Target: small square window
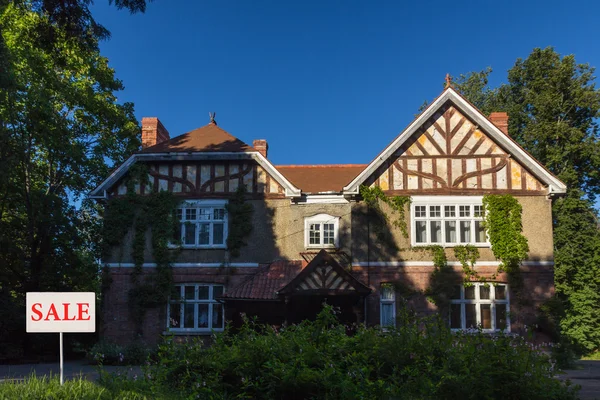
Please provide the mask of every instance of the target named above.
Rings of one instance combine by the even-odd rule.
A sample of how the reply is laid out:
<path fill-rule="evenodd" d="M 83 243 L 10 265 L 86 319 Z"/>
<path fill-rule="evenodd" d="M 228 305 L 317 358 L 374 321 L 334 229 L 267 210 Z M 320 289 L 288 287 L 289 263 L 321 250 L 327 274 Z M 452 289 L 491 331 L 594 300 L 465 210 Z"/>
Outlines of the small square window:
<path fill-rule="evenodd" d="M 445 217 L 447 218 L 456 216 L 456 210 L 455 206 L 445 206 L 444 209 Z"/>
<path fill-rule="evenodd" d="M 469 205 L 462 205 L 460 206 L 459 207 L 459 216 L 462 217 L 468 217 L 470 216 L 470 212 L 471 206 Z"/>
<path fill-rule="evenodd" d="M 430 206 L 430 217 L 432 218 L 436 218 L 441 217 L 441 206 Z"/>
<path fill-rule="evenodd" d="M 415 206 L 415 217 L 420 218 L 425 218 L 426 216 L 426 206 Z"/>

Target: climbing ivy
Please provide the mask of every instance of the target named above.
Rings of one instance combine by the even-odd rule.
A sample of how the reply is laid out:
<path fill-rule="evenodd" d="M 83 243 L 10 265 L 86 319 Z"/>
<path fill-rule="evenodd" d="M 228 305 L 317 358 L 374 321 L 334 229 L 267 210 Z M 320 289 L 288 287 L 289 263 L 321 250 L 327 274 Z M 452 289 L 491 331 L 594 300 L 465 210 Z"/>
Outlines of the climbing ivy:
<path fill-rule="evenodd" d="M 134 269 L 131 275 L 132 287 L 129 293 L 129 302 L 132 316 L 140 334 L 146 309 L 166 303 L 171 291 L 173 281 L 171 264 L 178 251 L 170 245 L 173 241 L 173 234 L 179 222 L 176 217 L 175 211 L 180 201 L 174 194 L 165 191 L 155 192 L 143 196 L 135 193 L 134 188 L 136 176 L 148 176 L 141 167 L 136 173 L 135 169 L 126 183 L 128 189 L 125 195 L 111 198 L 105 208 L 103 228 L 102 232 L 103 250 L 107 252 L 114 248 L 119 248 L 119 260 L 122 260 L 124 239 L 129 231 L 133 229 L 133 242 L 131 247 Z M 146 246 L 146 236 L 150 229 L 152 254 L 156 267 L 154 273 L 142 276 L 142 268 Z"/>
<path fill-rule="evenodd" d="M 515 273 L 518 272 L 521 262 L 526 259 L 529 250 L 527 238 L 522 233 L 522 207 L 518 201 L 511 195 L 487 195 L 483 197 L 483 204 L 486 211 L 485 216 L 485 227 L 492 247 L 492 251 L 494 255 L 500 262 L 499 272 Z"/>
<path fill-rule="evenodd" d="M 464 274 L 464 280 L 465 284 L 469 284 L 473 280 L 485 281 L 485 279 L 479 275 L 475 269 L 475 264 L 480 255 L 478 248 L 472 245 L 459 245 L 454 247 L 454 252 L 455 256 L 462 266 Z"/>
<path fill-rule="evenodd" d="M 386 196 L 381 188 L 377 186 L 369 187 L 361 184 L 359 191 L 361 196 L 371 211 L 377 214 L 385 222 L 389 221 L 387 214 L 382 210 L 380 202 L 387 204 L 392 210 L 392 214 L 398 214 L 398 217 L 392 221 L 392 224 L 400 229 L 404 237 L 408 239 L 408 230 L 405 215 L 405 206 L 410 203 L 410 197 L 406 196 L 394 196 L 390 197 Z M 380 231 L 384 229 L 384 226 L 379 226 Z"/>
<path fill-rule="evenodd" d="M 231 256 L 234 257 L 239 257 L 241 247 L 247 245 L 246 239 L 252 231 L 252 219 L 254 208 L 252 204 L 246 201 L 246 194 L 247 190 L 245 185 L 240 185 L 234 195 L 226 206 L 229 218 L 232 223 L 230 226 L 227 239 L 227 247 Z"/>

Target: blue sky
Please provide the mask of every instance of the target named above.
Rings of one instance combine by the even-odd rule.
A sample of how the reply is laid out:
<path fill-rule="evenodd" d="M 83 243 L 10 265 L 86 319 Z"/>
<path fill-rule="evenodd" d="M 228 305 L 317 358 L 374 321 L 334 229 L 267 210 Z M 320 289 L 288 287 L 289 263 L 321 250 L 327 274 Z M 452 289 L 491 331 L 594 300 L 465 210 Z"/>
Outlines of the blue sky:
<path fill-rule="evenodd" d="M 442 90 L 445 73 L 457 75 L 491 66 L 494 70 L 490 82 L 494 86 L 506 81 L 507 71 L 518 57 L 526 58 L 533 48 L 552 46 L 561 54 L 575 54 L 577 62 L 599 66 L 600 6 L 593 2 L 539 1 L 359 1 L 178 1 L 156 0 L 149 5 L 145 14 L 133 15 L 110 6 L 106 0 L 97 0 L 92 9 L 95 18 L 112 32 L 112 38 L 101 45 L 101 49 L 125 86 L 118 99 L 135 103 L 136 117 L 157 116 L 173 137 L 209 123 L 208 111 L 215 111 L 219 126 L 249 144 L 255 139 L 266 139 L 269 144 L 269 159 L 277 165 L 368 163 L 411 122 L 423 102 L 433 100 Z"/>

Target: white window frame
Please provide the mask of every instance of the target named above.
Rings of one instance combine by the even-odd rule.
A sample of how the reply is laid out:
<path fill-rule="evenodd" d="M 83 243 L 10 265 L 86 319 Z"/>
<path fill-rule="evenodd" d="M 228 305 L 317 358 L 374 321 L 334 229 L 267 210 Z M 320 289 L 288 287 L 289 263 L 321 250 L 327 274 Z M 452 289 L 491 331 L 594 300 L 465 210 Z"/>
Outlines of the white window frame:
<path fill-rule="evenodd" d="M 224 304 L 217 301 L 214 297 L 214 287 L 220 287 L 223 289 L 222 293 L 225 293 L 225 286 L 221 284 L 187 283 L 173 285 L 179 290 L 179 298 L 170 298 L 167 307 L 167 319 L 166 323 L 167 331 L 175 333 L 206 333 L 224 331 L 225 311 Z M 180 304 L 180 325 L 185 325 L 184 310 L 186 304 L 194 304 L 194 327 L 171 327 L 171 306 L 175 304 Z M 208 328 L 196 328 L 198 325 L 199 305 L 208 304 Z M 222 319 L 220 327 L 213 327 L 213 312 L 214 304 L 220 304 L 222 311 Z M 198 292 L 200 287 L 209 287 L 208 299 L 198 300 Z M 195 299 L 185 299 L 185 287 L 194 287 Z"/>
<path fill-rule="evenodd" d="M 439 245 L 443 247 L 452 247 L 460 245 L 472 245 L 478 247 L 491 247 L 487 233 L 485 242 L 475 242 L 475 221 L 484 221 L 484 216 L 474 217 L 475 206 L 482 206 L 483 196 L 414 196 L 411 198 L 410 217 L 411 246 L 420 246 Z M 456 242 L 446 242 L 445 221 L 456 221 Z M 441 242 L 431 242 L 431 221 L 441 221 Z M 426 242 L 420 242 L 416 241 L 416 221 L 426 221 Z M 470 221 L 470 241 L 466 242 L 460 242 L 460 221 Z M 449 217 L 445 216 L 445 206 L 455 206 L 455 217 Z M 468 206 L 470 211 L 470 217 L 460 217 L 460 206 Z M 426 210 L 426 217 L 416 217 L 416 207 L 424 206 Z M 430 206 L 440 206 L 440 216 L 432 216 Z"/>
<path fill-rule="evenodd" d="M 322 213 L 309 217 L 305 218 L 305 248 L 339 248 L 339 221 L 340 217 L 336 217 L 331 215 Z M 324 224 L 334 224 L 334 244 L 323 244 L 324 234 Z M 313 224 L 320 224 L 320 243 L 316 244 L 310 244 L 310 226 Z"/>
<path fill-rule="evenodd" d="M 180 226 L 180 246 L 185 249 L 227 249 L 228 225 L 228 213 L 226 209 L 227 200 L 217 200 L 211 199 L 209 200 L 195 200 L 182 202 L 176 209 L 177 214 L 181 209 Z M 214 228 L 215 221 L 212 217 L 215 209 L 223 209 L 223 244 L 214 244 Z M 185 229 L 186 223 L 192 223 L 196 225 L 195 236 L 195 244 L 185 244 Z M 199 244 L 199 233 L 200 225 L 204 223 L 210 224 L 209 235 L 209 244 Z M 196 209 L 196 219 L 191 222 L 186 221 L 186 209 Z M 206 209 L 210 210 L 211 219 L 203 220 L 199 220 L 200 209 Z M 219 220 L 219 224 L 222 222 Z"/>
<path fill-rule="evenodd" d="M 385 328 L 386 327 L 396 327 L 396 295 L 395 290 L 393 286 L 389 284 L 383 284 L 380 288 L 380 326 Z M 391 306 L 392 312 L 393 317 L 391 323 L 385 324 L 382 319 L 384 307 L 389 307 L 387 306 Z M 387 290 L 391 291 L 390 297 L 384 296 L 384 291 L 389 291 Z"/>
<path fill-rule="evenodd" d="M 496 328 L 496 305 L 501 304 L 506 306 L 506 328 L 502 330 L 505 332 L 510 332 L 510 304 L 509 285 L 502 283 L 491 283 L 475 282 L 471 284 L 475 287 L 475 299 L 465 299 L 465 285 L 460 285 L 460 299 L 451 299 L 450 304 L 461 304 L 461 328 L 452 328 L 453 331 L 467 330 L 466 323 L 466 309 L 465 305 L 470 304 L 475 304 L 476 321 L 478 326 L 481 326 L 481 311 L 479 305 L 486 304 L 490 304 L 491 329 L 482 329 L 483 332 L 499 332 L 501 329 Z M 480 299 L 480 287 L 486 285 L 490 286 L 490 299 Z M 505 299 L 495 299 L 495 286 L 505 286 Z M 449 317 L 450 319 L 452 310 L 450 309 L 450 313 Z"/>

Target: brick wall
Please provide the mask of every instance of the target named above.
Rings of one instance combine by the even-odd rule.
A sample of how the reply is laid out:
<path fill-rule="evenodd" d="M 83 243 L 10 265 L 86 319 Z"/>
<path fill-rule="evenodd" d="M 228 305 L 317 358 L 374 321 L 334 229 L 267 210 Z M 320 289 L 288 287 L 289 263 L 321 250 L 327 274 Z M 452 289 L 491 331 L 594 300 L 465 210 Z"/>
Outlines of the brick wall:
<path fill-rule="evenodd" d="M 129 300 L 129 291 L 131 287 L 131 280 L 132 268 L 115 268 L 110 269 L 112 283 L 105 295 L 102 313 L 103 319 L 100 329 L 101 338 L 120 344 L 126 344 L 135 339 L 136 327 L 130 315 Z M 225 285 L 225 289 L 232 288 L 240 284 L 256 272 L 256 268 L 234 268 L 228 271 L 223 268 L 174 268 L 173 273 L 174 283 L 216 283 Z M 158 341 L 166 329 L 166 305 L 161 307 L 147 310 L 142 329 L 143 335 L 142 339 L 150 344 Z M 144 268 L 144 274 L 150 273 L 155 268 Z M 143 280 L 143 276 L 137 279 Z"/>

